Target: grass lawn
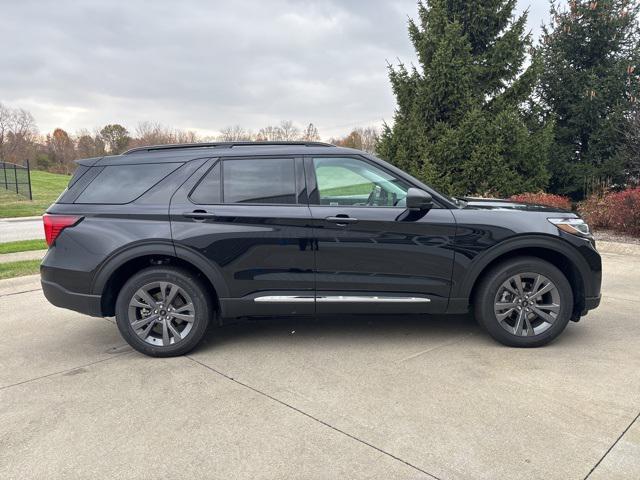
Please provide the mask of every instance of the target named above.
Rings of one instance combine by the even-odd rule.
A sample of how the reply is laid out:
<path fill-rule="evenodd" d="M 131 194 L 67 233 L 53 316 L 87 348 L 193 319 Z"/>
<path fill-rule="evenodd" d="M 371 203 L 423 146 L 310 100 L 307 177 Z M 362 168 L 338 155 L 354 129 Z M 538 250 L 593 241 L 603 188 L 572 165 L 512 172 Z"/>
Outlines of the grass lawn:
<path fill-rule="evenodd" d="M 17 241 L 4 243 L 0 243 L 0 254 L 4 254 L 30 251 L 47 249 L 47 243 L 43 240 L 25 240 L 21 241 Z"/>
<path fill-rule="evenodd" d="M 33 193 L 33 201 L 24 198 L 2 188 L 0 188 L 0 218 L 22 217 L 27 216 L 34 216 L 43 214 L 47 207 L 54 202 L 59 195 L 66 187 L 71 176 L 31 170 L 31 178 Z"/>
<path fill-rule="evenodd" d="M 39 267 L 42 260 L 25 260 L 27 261 L 22 261 L 6 263 L 0 263 L 0 280 L 15 277 L 35 274 L 39 273 Z"/>

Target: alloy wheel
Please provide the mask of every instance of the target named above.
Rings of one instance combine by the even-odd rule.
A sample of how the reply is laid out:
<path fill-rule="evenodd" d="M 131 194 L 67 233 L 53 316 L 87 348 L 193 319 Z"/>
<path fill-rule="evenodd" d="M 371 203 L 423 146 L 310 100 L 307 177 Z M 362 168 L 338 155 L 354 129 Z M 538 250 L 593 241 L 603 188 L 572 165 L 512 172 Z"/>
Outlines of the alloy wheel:
<path fill-rule="evenodd" d="M 494 313 L 500 326 L 513 335 L 522 336 L 532 336 L 541 334 L 550 328 L 556 320 L 560 311 L 560 295 L 558 289 L 551 280 L 540 274 L 528 272 L 513 275 L 499 287 L 494 302 Z"/>
<path fill-rule="evenodd" d="M 138 336 L 147 343 L 157 346 L 168 346 L 173 345 L 185 339 L 192 329 L 195 319 L 195 310 L 192 300 L 184 289 L 170 282 L 154 282 L 143 286 L 136 291 L 129 303 L 128 317 L 131 327 Z"/>

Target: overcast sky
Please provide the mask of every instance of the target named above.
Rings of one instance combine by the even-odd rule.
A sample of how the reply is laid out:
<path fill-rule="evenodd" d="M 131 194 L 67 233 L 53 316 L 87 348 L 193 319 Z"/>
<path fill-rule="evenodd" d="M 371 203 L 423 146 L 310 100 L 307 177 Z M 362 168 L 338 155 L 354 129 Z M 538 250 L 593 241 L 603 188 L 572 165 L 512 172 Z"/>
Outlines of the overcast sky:
<path fill-rule="evenodd" d="M 91 130 L 109 123 L 121 123 L 133 131 L 139 121 L 153 120 L 175 128 L 195 130 L 203 135 L 213 135 L 225 126 L 238 124 L 254 130 L 284 120 L 292 120 L 301 127 L 313 121 L 323 138 L 346 134 L 354 126 L 378 125 L 393 118 L 394 103 L 385 68 L 387 60 L 411 62 L 415 57 L 407 36 L 407 16 L 416 16 L 416 0 L 306 0 L 177 1 L 173 0 L 136 1 L 100 0 L 42 2 L 29 0 L 0 0 L 0 19 L 5 43 L 0 52 L 0 103 L 31 110 L 42 134 L 60 126 L 73 134 L 82 127 Z M 519 9 L 530 8 L 529 24 L 535 35 L 548 10 L 547 0 L 519 0 Z"/>

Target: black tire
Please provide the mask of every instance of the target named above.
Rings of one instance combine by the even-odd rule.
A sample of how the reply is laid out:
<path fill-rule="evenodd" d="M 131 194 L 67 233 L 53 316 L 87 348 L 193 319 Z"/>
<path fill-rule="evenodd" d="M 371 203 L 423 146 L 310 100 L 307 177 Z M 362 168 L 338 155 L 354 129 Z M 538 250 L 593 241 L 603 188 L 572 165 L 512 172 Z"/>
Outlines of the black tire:
<path fill-rule="evenodd" d="M 116 317 L 117 325 L 122 336 L 132 348 L 144 354 L 155 357 L 167 357 L 183 355 L 195 348 L 205 335 L 211 317 L 215 311 L 207 289 L 197 277 L 189 272 L 179 268 L 167 266 L 159 266 L 145 269 L 132 276 L 125 284 L 120 291 L 116 302 Z M 162 334 L 155 334 L 156 329 L 163 331 L 164 321 L 154 321 L 154 327 L 147 323 L 151 330 L 151 335 L 147 336 L 148 341 L 142 338 L 132 326 L 131 311 L 141 312 L 130 304 L 139 290 L 156 282 L 166 282 L 179 288 L 176 301 L 188 304 L 183 299 L 188 298 L 194 309 L 186 311 L 193 321 L 184 322 L 173 317 L 168 313 L 162 318 L 169 319 L 172 326 L 177 332 L 180 327 L 185 328 L 187 324 L 191 324 L 189 329 L 182 339 L 176 340 L 176 335 L 169 334 L 173 343 L 167 345 L 147 343 L 151 341 L 162 343 L 163 339 Z M 160 335 L 160 339 L 156 340 L 155 335 Z M 157 296 L 162 297 L 159 292 Z"/>
<path fill-rule="evenodd" d="M 535 257 L 517 257 L 498 264 L 484 275 L 475 294 L 474 303 L 475 317 L 479 324 L 496 340 L 505 345 L 513 347 L 539 347 L 552 341 L 565 329 L 571 317 L 573 309 L 573 292 L 568 280 L 560 270 L 550 263 Z M 528 336 L 517 335 L 506 329 L 511 326 L 507 322 L 517 323 L 520 311 L 514 310 L 506 322 L 500 323 L 494 309 L 497 299 L 498 291 L 504 292 L 503 284 L 516 275 L 524 275 L 529 273 L 541 275 L 552 282 L 555 286 L 560 305 L 553 322 L 545 322 L 540 318 L 534 319 L 542 325 L 546 323 L 545 330 L 538 334 L 531 329 Z M 505 312 L 513 309 L 505 308 Z"/>

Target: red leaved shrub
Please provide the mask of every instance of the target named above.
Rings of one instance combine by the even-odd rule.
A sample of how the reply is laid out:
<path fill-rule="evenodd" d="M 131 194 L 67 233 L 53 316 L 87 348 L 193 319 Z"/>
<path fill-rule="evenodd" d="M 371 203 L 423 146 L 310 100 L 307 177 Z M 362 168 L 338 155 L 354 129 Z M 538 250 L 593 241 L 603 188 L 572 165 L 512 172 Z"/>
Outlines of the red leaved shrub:
<path fill-rule="evenodd" d="M 511 196 L 509 200 L 527 204 L 535 204 L 564 209 L 569 210 L 573 209 L 571 201 L 568 197 L 540 192 L 538 193 L 524 193 Z"/>
<path fill-rule="evenodd" d="M 592 227 L 597 228 L 610 229 L 622 233 L 638 236 L 640 236 L 640 187 L 637 187 L 618 192 L 606 192 L 599 194 L 593 194 L 584 201 L 580 203 L 578 209 L 580 213 Z"/>
<path fill-rule="evenodd" d="M 583 218 L 587 221 L 591 228 L 596 229 L 600 228 L 605 229 L 611 228 L 612 222 L 610 216 L 611 212 L 608 206 L 607 197 L 611 194 L 605 191 L 604 192 L 594 193 L 578 204 L 578 211 Z"/>

